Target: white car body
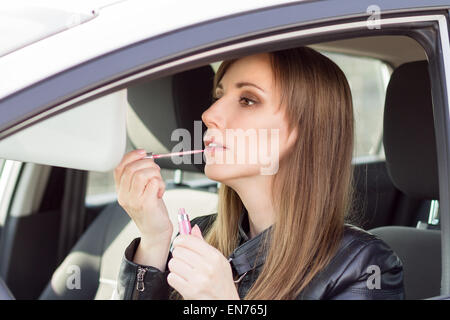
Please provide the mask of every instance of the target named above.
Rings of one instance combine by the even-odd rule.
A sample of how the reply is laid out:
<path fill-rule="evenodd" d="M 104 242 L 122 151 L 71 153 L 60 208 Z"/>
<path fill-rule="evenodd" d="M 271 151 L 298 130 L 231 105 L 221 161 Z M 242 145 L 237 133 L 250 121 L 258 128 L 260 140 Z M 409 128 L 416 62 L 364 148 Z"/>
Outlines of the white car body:
<path fill-rule="evenodd" d="M 237 13 L 280 4 L 299 1 L 274 0 L 218 1 L 194 0 L 190 1 L 168 0 L 163 1 L 131 0 L 117 1 L 111 0 L 81 1 L 27 1 L 19 0 L 10 5 L 3 6 L 0 10 L 0 22 L 2 16 L 11 17 L 10 12 L 14 10 L 20 12 L 20 8 L 34 6 L 38 15 L 24 14 L 23 19 L 15 19 L 16 24 L 0 23 L 0 34 L 7 34 L 22 30 L 23 26 L 36 28 L 40 26 L 39 14 L 43 15 L 47 14 L 53 10 L 66 11 L 67 21 L 58 24 L 51 20 L 45 22 L 48 26 L 41 26 L 42 30 L 41 38 L 14 51 L 0 57 L 0 99 L 16 91 L 68 68 L 115 50 L 145 39 L 185 27 L 191 25 Z M 24 40 L 20 38 L 6 45 L 13 48 Z M 16 32 L 23 38 L 28 37 L 26 32 Z M 30 17 L 36 20 L 34 24 Z M 35 37 L 40 38 L 38 33 Z"/>

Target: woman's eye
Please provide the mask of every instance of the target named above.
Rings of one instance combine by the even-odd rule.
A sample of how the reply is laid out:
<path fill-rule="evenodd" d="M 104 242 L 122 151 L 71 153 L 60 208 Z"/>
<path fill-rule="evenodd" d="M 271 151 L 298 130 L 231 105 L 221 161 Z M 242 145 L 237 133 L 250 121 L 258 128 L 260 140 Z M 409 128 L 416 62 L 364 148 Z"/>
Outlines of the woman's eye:
<path fill-rule="evenodd" d="M 253 100 L 249 98 L 245 97 L 241 97 L 239 101 L 240 102 L 244 101 L 243 103 L 248 106 L 250 106 L 256 104 L 256 101 Z M 213 96 L 212 98 L 212 102 L 213 104 L 218 100 L 221 98 L 219 97 Z"/>
<path fill-rule="evenodd" d="M 245 97 L 241 97 L 240 101 L 244 100 L 245 101 L 244 105 L 245 104 L 249 106 L 254 105 L 256 102 L 253 100 Z"/>

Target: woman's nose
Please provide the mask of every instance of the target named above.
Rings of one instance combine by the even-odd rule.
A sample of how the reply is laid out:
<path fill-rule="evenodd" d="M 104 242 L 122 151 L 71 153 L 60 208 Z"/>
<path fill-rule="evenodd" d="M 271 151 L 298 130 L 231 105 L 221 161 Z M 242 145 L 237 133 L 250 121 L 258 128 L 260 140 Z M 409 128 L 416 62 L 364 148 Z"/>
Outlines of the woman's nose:
<path fill-rule="evenodd" d="M 217 109 L 217 105 L 215 102 L 214 104 L 210 106 L 207 110 L 203 112 L 201 118 L 207 128 L 219 128 L 223 126 L 223 114 L 222 116 L 218 107 Z"/>

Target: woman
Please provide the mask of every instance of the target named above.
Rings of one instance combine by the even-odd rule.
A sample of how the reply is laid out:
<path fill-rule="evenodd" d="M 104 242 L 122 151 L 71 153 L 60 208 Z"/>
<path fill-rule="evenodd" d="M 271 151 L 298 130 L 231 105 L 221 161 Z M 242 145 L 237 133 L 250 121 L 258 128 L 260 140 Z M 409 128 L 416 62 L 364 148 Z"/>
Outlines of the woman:
<path fill-rule="evenodd" d="M 208 129 L 204 139 L 207 145 L 212 142 L 224 145 L 226 149 L 206 152 L 205 175 L 221 183 L 217 213 L 192 219 L 192 235 L 178 235 L 169 249 L 173 228 L 162 198 L 165 187 L 157 165 L 150 159 L 141 159 L 145 154 L 135 150 L 126 155 L 114 172 L 119 203 L 135 222 L 142 234 L 126 248 L 117 287 L 121 298 L 131 299 L 404 299 L 402 263 L 396 254 L 380 239 L 344 221 L 351 202 L 353 131 L 354 122 L 350 89 L 343 73 L 335 63 L 313 49 L 302 47 L 293 49 L 257 54 L 221 63 L 214 80 L 214 103 L 201 116 Z M 277 166 L 270 174 L 264 173 L 262 159 L 236 163 L 236 157 L 244 152 L 248 155 L 261 154 L 262 145 L 270 145 L 270 162 L 277 161 Z M 239 149 L 225 135 L 226 130 L 252 130 L 260 143 L 250 143 Z M 226 155 L 233 161 L 214 161 Z M 274 134 L 267 139 L 267 129 Z"/>

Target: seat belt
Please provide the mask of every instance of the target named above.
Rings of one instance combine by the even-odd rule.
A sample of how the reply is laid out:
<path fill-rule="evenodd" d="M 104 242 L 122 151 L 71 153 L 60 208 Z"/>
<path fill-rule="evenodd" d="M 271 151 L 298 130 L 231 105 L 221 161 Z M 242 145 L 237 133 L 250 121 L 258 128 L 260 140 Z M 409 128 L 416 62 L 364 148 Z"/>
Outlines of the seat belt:
<path fill-rule="evenodd" d="M 418 220 L 416 228 L 421 229 L 427 229 L 440 230 L 439 219 L 439 204 L 438 200 L 431 200 L 430 204 L 430 208 L 428 216 L 428 221 L 426 222 Z"/>
<path fill-rule="evenodd" d="M 87 181 L 87 171 L 75 169 L 66 169 L 65 175 L 64 190 L 61 208 L 61 220 L 59 232 L 58 255 L 58 265 L 63 261 L 84 231 L 85 227 L 86 214 L 85 205 L 85 200 Z"/>

